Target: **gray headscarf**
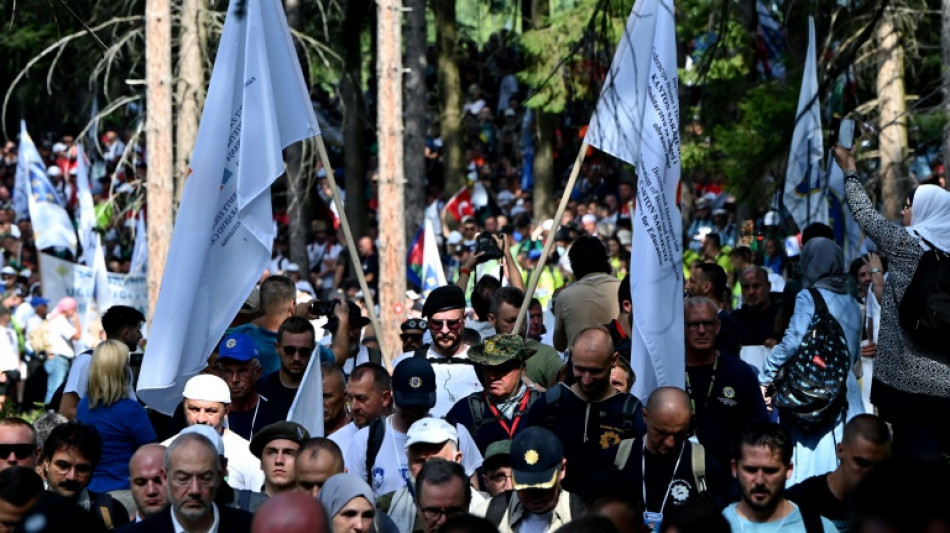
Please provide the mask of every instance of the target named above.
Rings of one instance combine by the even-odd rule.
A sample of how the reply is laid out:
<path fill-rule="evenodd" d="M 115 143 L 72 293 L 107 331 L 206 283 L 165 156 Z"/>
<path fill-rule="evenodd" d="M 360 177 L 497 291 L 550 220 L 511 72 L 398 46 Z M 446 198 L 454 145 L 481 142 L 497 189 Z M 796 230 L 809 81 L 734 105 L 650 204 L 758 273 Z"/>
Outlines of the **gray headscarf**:
<path fill-rule="evenodd" d="M 832 240 L 822 237 L 817 237 L 808 241 L 802 250 L 800 262 L 802 273 L 802 287 L 806 289 L 814 287 L 824 289 L 841 294 L 847 293 L 848 277 L 844 269 L 844 259 L 842 249 Z"/>
<path fill-rule="evenodd" d="M 325 508 L 331 521 L 350 501 L 357 497 L 363 496 L 369 503 L 371 507 L 375 509 L 376 505 L 374 494 L 371 488 L 357 474 L 341 473 L 328 478 L 321 489 L 318 498 Z"/>

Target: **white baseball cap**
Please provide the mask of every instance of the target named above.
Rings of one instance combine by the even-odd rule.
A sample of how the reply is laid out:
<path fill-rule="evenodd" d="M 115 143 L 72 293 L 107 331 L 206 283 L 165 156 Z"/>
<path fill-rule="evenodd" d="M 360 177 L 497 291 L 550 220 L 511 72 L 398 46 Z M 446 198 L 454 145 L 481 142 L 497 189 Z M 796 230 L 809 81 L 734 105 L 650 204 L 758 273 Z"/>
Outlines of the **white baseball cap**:
<path fill-rule="evenodd" d="M 230 391 L 226 382 L 218 376 L 207 374 L 200 374 L 189 379 L 184 388 L 183 395 L 184 399 L 213 402 L 220 402 L 226 404 L 231 404 Z"/>
<path fill-rule="evenodd" d="M 406 448 L 418 443 L 435 444 L 440 444 L 450 440 L 458 445 L 459 439 L 457 430 L 453 425 L 442 419 L 429 417 L 421 419 L 412 424 L 407 433 L 408 438 Z"/>
<path fill-rule="evenodd" d="M 189 433 L 196 433 L 208 439 L 214 446 L 217 451 L 218 455 L 225 455 L 223 442 L 222 438 L 212 426 L 201 424 L 194 424 L 183 429 L 179 434 L 179 436 Z"/>

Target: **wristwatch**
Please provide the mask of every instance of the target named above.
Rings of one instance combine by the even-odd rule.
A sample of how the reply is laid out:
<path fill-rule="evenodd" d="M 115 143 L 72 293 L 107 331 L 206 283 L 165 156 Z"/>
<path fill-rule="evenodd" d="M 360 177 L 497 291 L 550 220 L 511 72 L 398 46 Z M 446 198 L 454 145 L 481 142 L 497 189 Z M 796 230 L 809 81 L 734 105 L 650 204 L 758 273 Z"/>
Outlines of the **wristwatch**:
<path fill-rule="evenodd" d="M 879 273 L 883 272 L 880 270 L 882 269 L 877 268 L 872 268 L 868 271 L 872 274 Z"/>

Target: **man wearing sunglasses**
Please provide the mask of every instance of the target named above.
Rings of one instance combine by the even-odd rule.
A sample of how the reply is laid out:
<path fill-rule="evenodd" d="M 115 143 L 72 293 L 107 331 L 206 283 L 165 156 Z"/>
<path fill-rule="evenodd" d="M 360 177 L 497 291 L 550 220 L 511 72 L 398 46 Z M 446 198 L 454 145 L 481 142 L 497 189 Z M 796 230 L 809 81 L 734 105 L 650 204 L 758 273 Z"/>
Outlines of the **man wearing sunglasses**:
<path fill-rule="evenodd" d="M 0 471 L 13 466 L 25 466 L 31 468 L 36 468 L 39 450 L 36 440 L 36 432 L 32 425 L 19 418 L 5 418 L 0 420 Z"/>
<path fill-rule="evenodd" d="M 314 329 L 310 322 L 300 317 L 288 317 L 280 326 L 277 333 L 276 350 L 280 360 L 280 370 L 265 376 L 259 381 L 257 387 L 259 393 L 274 403 L 281 418 L 285 418 L 293 402 L 308 364 L 316 346 Z"/>
<path fill-rule="evenodd" d="M 418 318 L 412 318 L 401 323 L 401 331 L 400 338 L 402 342 L 402 352 L 412 352 L 422 346 L 423 342 L 423 337 L 428 325 L 424 319 Z"/>
<path fill-rule="evenodd" d="M 456 402 L 474 392 L 482 390 L 473 366 L 467 355 L 468 346 L 462 343 L 462 332 L 465 327 L 465 298 L 463 290 L 453 284 L 434 289 L 429 295 L 423 307 L 423 314 L 426 319 L 433 340 L 432 344 L 424 345 L 411 352 L 404 353 L 393 362 L 394 369 L 400 362 L 413 357 L 428 359 L 435 372 L 438 389 L 435 406 L 429 411 L 432 417 L 443 417 Z"/>

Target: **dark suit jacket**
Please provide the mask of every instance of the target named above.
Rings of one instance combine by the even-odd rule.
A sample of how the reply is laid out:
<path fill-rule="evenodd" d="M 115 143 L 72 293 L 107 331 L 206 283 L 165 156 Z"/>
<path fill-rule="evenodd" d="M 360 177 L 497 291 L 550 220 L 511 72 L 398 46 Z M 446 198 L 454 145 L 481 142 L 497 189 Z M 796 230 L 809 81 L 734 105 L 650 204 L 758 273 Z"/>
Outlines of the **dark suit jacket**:
<path fill-rule="evenodd" d="M 228 507 L 218 506 L 220 521 L 217 533 L 250 533 L 253 514 L 246 511 Z M 166 510 L 138 523 L 132 523 L 115 530 L 120 533 L 175 533 L 170 510 Z"/>

